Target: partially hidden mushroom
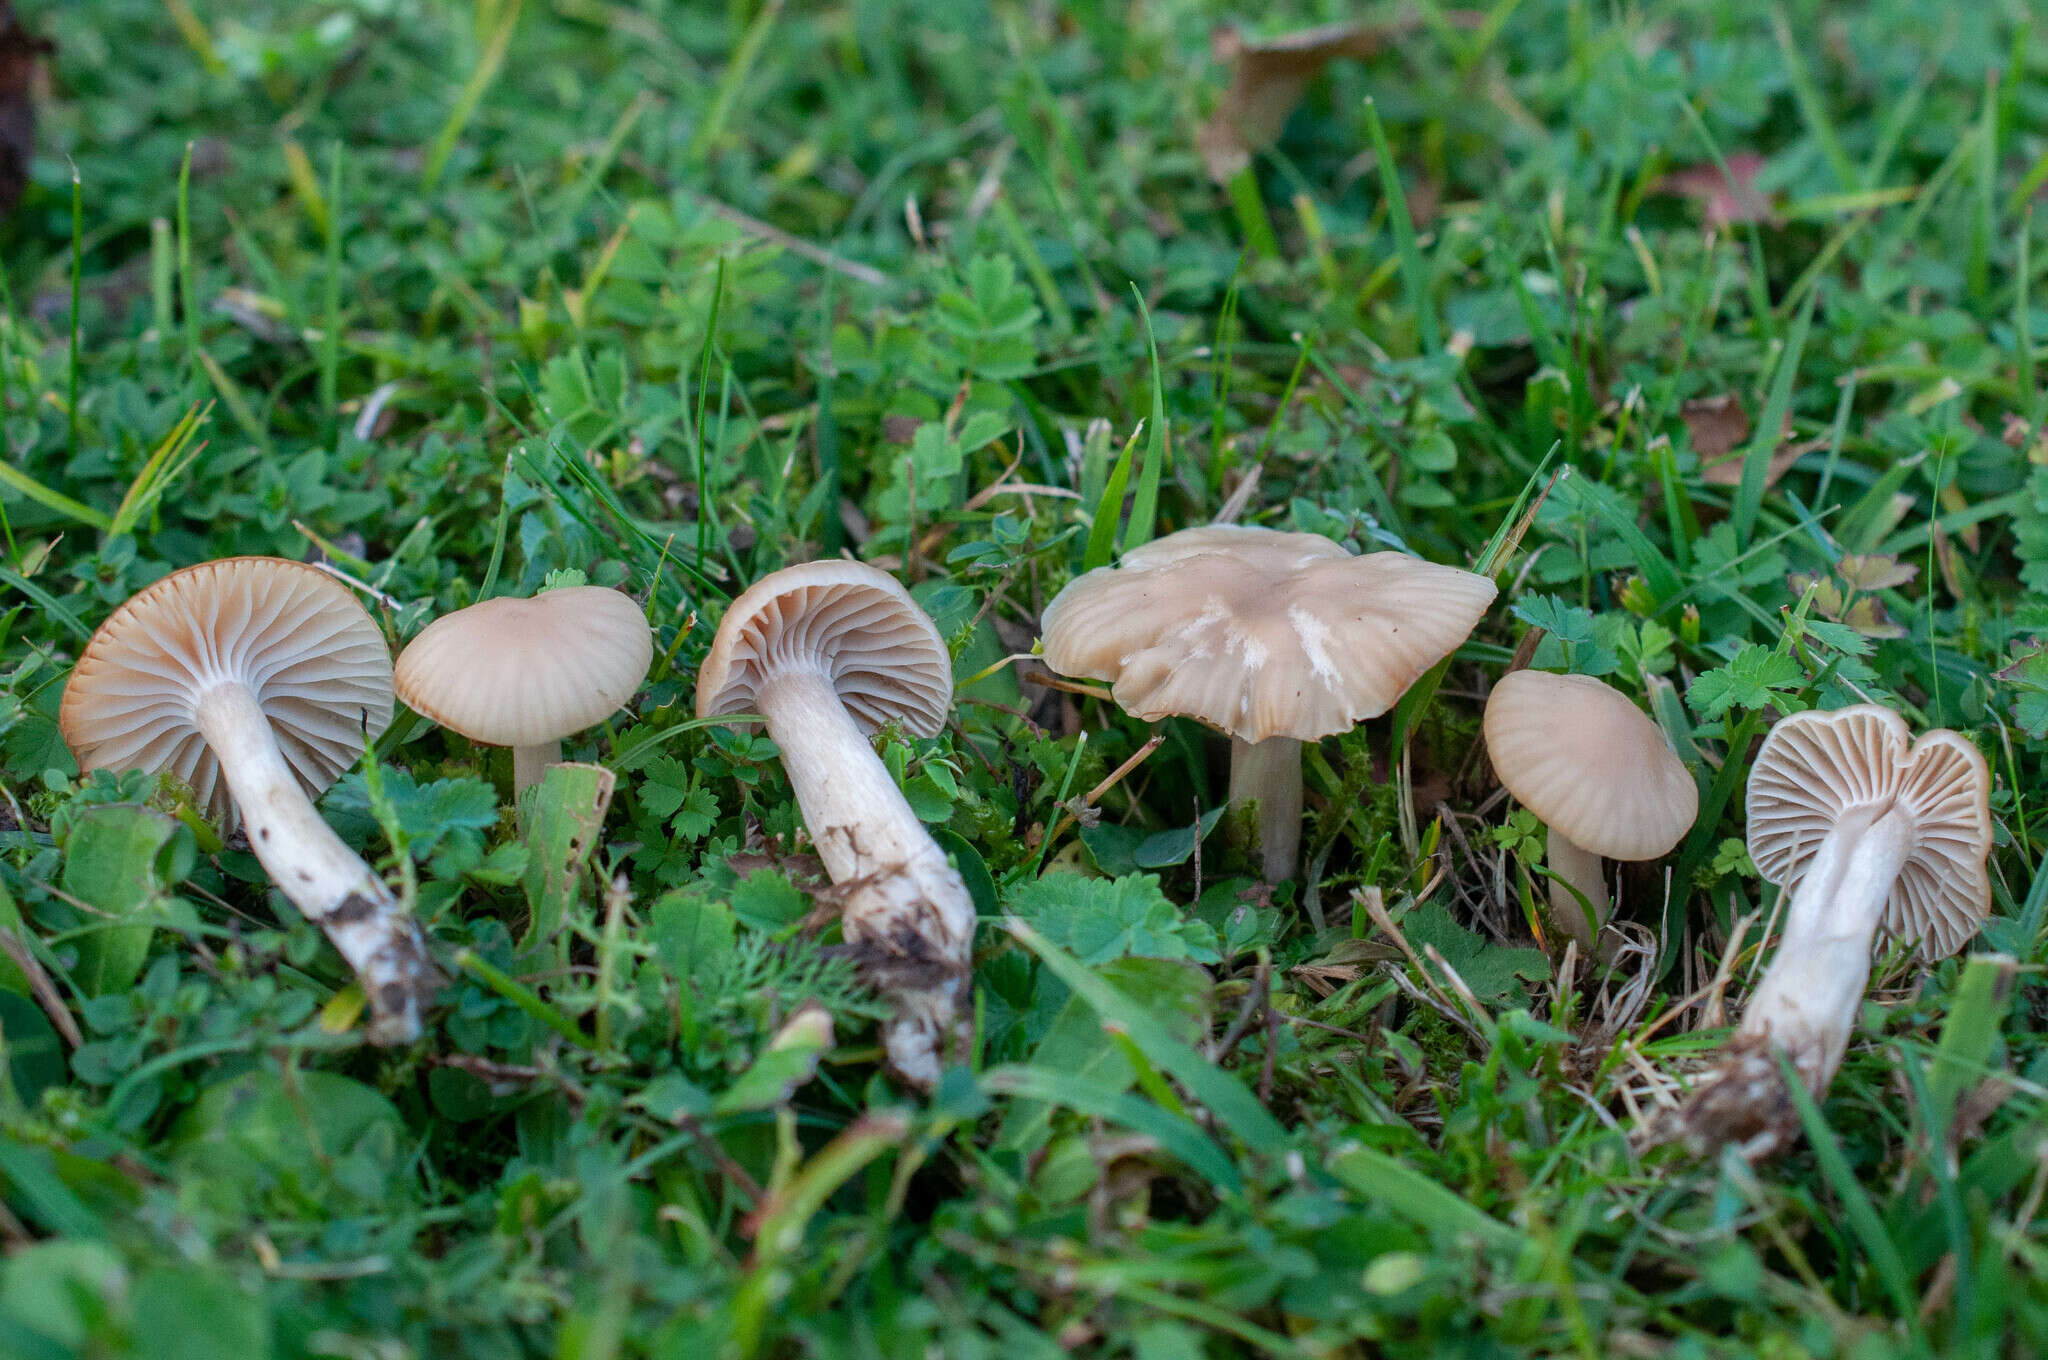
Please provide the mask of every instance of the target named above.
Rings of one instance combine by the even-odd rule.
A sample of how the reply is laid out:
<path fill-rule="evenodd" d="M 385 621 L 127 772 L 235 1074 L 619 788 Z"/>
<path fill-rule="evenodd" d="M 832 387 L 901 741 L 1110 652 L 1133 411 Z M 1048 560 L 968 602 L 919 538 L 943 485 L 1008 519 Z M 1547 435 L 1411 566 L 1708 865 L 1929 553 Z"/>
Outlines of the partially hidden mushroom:
<path fill-rule="evenodd" d="M 1692 826 L 1699 810 L 1697 785 L 1658 727 L 1620 691 L 1593 677 L 1522 670 L 1503 677 L 1493 688 L 1483 716 L 1483 734 L 1495 771 L 1508 791 L 1546 826 L 1552 920 L 1578 940 L 1582 951 L 1591 951 L 1611 909 L 1601 861 L 1646 861 L 1668 854 Z"/>
<path fill-rule="evenodd" d="M 1393 551 L 1356 555 L 1323 536 L 1245 526 L 1211 525 L 1178 531 L 1126 553 L 1119 566 L 1097 569 L 1071 581 L 1045 609 L 1041 628 L 1044 662 L 1059 674 L 1108 681 L 1121 709 L 1148 722 L 1176 715 L 1196 718 L 1232 737 L 1231 802 L 1257 802 L 1264 876 L 1276 883 L 1295 873 L 1303 808 L 1302 746 L 1387 712 L 1417 679 L 1466 639 L 1497 594 L 1491 579 Z"/>
<path fill-rule="evenodd" d="M 893 1073 L 912 1086 L 929 1089 L 949 1057 L 964 1055 L 975 908 L 964 881 L 921 823 L 870 743 L 873 734 L 894 721 L 912 736 L 935 736 L 943 727 L 953 691 L 949 653 L 934 624 L 893 577 L 861 562 L 826 560 L 789 567 L 765 577 L 732 602 L 700 668 L 696 696 L 699 717 L 758 712 L 776 744 L 816 849 L 840 895 L 844 938 L 895 1010 L 884 1028 L 884 1054 Z"/>
<path fill-rule="evenodd" d="M 1866 703 L 1834 711 L 1798 713 L 1775 724 L 1752 765 L 1746 798 L 1748 850 L 1763 879 L 1791 893 L 1774 959 L 1751 997 L 1720 1069 L 1698 1088 L 1680 1117 L 1696 1143 L 1740 1142 L 1747 1156 L 1765 1156 L 1786 1144 L 1797 1125 L 1783 1096 L 1775 1054 L 1781 1050 L 1812 1095 L 1823 1094 L 1842 1062 L 1868 979 L 1877 935 L 1916 943 L 1922 960 L 1933 962 L 1958 951 L 1977 931 L 1991 904 L 1986 862 L 1991 845 L 1988 768 L 1977 748 L 1952 730 L 1931 730 L 1912 743 L 1905 722 L 1889 708 Z"/>
<path fill-rule="evenodd" d="M 59 727 L 82 769 L 166 771 L 188 785 L 212 818 L 231 829 L 238 811 L 255 855 L 281 892 L 331 940 L 365 985 L 372 1041 L 391 1045 L 416 1039 L 437 981 L 421 931 L 382 881 L 321 819 L 311 800 L 354 762 L 392 718 L 392 668 L 384 637 L 366 612 L 337 580 L 314 567 L 280 558 L 243 557 L 205 563 L 173 573 L 128 599 L 95 633 L 77 662 L 62 700 Z"/>
<path fill-rule="evenodd" d="M 575 586 L 546 591 L 531 598 L 496 597 L 440 617 L 423 629 L 399 655 L 395 676 L 397 698 L 435 723 L 479 743 L 513 749 L 515 796 L 538 782 L 547 766 L 560 760 L 560 739 L 595 725 L 624 705 L 639 687 L 652 662 L 652 634 L 640 606 L 630 596 L 605 587 Z"/>

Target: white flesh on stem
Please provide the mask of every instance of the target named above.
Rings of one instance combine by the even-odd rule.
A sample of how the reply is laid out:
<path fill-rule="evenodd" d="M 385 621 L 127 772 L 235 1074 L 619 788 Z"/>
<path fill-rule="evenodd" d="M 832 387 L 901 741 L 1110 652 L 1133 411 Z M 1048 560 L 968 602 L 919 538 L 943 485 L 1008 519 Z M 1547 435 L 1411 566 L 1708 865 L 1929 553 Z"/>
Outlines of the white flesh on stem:
<path fill-rule="evenodd" d="M 1748 1003 L 1738 1034 L 1761 1037 L 1786 1049 L 1809 1090 L 1817 1096 L 1824 1092 L 1842 1061 L 1869 975 L 1872 944 L 1893 884 L 1912 849 L 1913 825 L 1899 810 L 1865 808 L 1847 811 L 1814 852 L 1786 912 L 1785 925 L 1773 962 Z"/>
<path fill-rule="evenodd" d="M 1301 837 L 1303 800 L 1302 742 L 1290 737 L 1275 737 L 1253 743 L 1233 736 L 1230 781 L 1230 799 L 1233 805 L 1257 801 L 1263 875 L 1267 883 L 1277 884 L 1295 874 Z"/>
<path fill-rule="evenodd" d="M 1547 828 L 1546 864 L 1554 876 L 1548 887 L 1553 922 L 1567 931 L 1578 941 L 1582 957 L 1591 958 L 1596 935 L 1609 914 L 1609 898 L 1603 874 L 1603 858 L 1576 843 L 1555 827 Z M 1581 905 L 1572 890 L 1584 895 L 1587 904 Z"/>
<path fill-rule="evenodd" d="M 277 746 L 271 723 L 252 691 L 239 681 L 223 681 L 203 691 L 194 707 L 195 724 L 217 759 L 254 852 L 280 892 L 325 933 L 362 982 L 371 1009 L 370 1039 L 379 1044 L 407 1043 L 420 1037 L 422 1008 L 431 998 L 436 979 L 417 923 L 404 912 L 381 878 L 339 839 L 319 815 Z"/>
<path fill-rule="evenodd" d="M 964 882 L 914 813 L 865 735 L 845 708 L 830 677 L 810 666 L 775 669 L 760 682 L 755 702 L 779 748 L 807 827 L 832 881 L 843 891 L 842 933 L 896 1009 L 884 1028 L 884 1048 L 891 1068 L 906 1081 L 927 1090 L 936 1083 L 965 1019 L 960 1012 L 969 981 L 976 909 Z"/>
<path fill-rule="evenodd" d="M 547 767 L 560 762 L 560 742 L 557 740 L 538 744 L 513 747 L 514 771 L 514 801 L 528 789 L 539 783 Z"/>

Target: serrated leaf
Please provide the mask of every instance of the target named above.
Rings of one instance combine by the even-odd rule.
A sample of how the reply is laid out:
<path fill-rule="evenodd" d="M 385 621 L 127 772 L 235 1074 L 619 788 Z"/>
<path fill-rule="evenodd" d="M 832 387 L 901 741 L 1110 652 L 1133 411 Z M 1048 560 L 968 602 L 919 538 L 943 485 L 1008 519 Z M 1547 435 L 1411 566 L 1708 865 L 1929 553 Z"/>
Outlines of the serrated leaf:
<path fill-rule="evenodd" d="M 1007 908 L 1050 940 L 1092 966 L 1129 955 L 1214 962 L 1219 958 L 1214 932 L 1205 922 L 1185 919 L 1165 896 L 1153 874 L 1134 874 L 1111 880 L 1084 877 L 1078 874 L 1052 873 L 1026 883 L 1011 893 Z"/>

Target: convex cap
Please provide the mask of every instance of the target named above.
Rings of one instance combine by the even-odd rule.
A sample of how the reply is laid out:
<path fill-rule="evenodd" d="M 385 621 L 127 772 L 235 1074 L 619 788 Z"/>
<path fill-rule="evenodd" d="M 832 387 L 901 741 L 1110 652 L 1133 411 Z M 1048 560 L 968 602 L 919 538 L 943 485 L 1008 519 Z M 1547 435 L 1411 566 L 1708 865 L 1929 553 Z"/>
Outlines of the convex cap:
<path fill-rule="evenodd" d="M 761 579 L 731 603 L 699 672 L 696 694 L 699 718 L 752 711 L 758 687 L 767 676 L 787 668 L 811 668 L 829 677 L 854 721 L 869 734 L 896 720 L 913 736 L 929 737 L 943 729 L 952 694 L 951 657 L 933 622 L 893 576 L 865 564 L 844 560 L 821 560 L 785 568 Z"/>
<path fill-rule="evenodd" d="M 1282 736 L 1310 742 L 1385 713 L 1425 671 L 1465 640 L 1497 594 L 1485 576 L 1390 551 L 1358 556 L 1318 535 L 1219 524 L 1178 531 L 1126 553 L 1119 567 L 1094 570 L 1070 582 L 1043 612 L 1044 663 L 1058 673 L 1109 681 L 1118 706 L 1142 720 L 1189 715 L 1250 743 Z"/>
<path fill-rule="evenodd" d="M 1906 812 L 1913 823 L 1913 846 L 1887 898 L 1881 927 L 1893 938 L 1917 942 L 1923 959 L 1934 960 L 1954 953 L 1973 935 L 1990 909 L 1990 883 L 1984 867 L 1992 836 L 1988 804 L 1989 772 L 1976 747 L 1950 730 L 1931 730 L 1911 744 L 1904 719 L 1887 707 L 1865 704 L 1828 712 L 1808 711 L 1783 719 L 1772 728 L 1753 764 L 1746 795 L 1748 851 L 1764 879 L 1792 891 L 1803 878 L 1809 859 L 1838 822 L 1853 815 L 1872 822 L 1892 809 Z"/>
<path fill-rule="evenodd" d="M 397 695 L 410 707 L 444 727 L 483 744 L 519 748 L 546 744 L 593 726 L 626 704 L 643 680 L 652 661 L 652 635 L 640 606 L 629 596 L 606 587 L 580 586 L 550 590 L 529 599 L 495 597 L 439 618 L 422 630 L 402 652 L 396 670 Z"/>
<path fill-rule="evenodd" d="M 235 809 L 217 759 L 194 724 L 193 707 L 200 695 L 219 683 L 239 683 L 250 689 L 269 721 L 280 752 L 309 798 L 319 795 L 391 721 L 393 672 L 384 636 L 346 588 L 316 567 L 280 558 L 240 556 L 174 571 L 117 608 L 90 640 L 71 676 L 60 709 L 60 731 L 82 768 L 166 770 L 190 786 L 211 819 L 232 827 Z"/>
<path fill-rule="evenodd" d="M 1621 692 L 1593 677 L 1524 670 L 1505 675 L 1493 688 L 1483 716 L 1483 734 L 1495 771 L 1516 800 L 1548 826 L 1592 854 L 1623 861 L 1650 860 L 1668 853 L 1694 824 L 1698 809 L 1697 785 L 1658 727 Z"/>

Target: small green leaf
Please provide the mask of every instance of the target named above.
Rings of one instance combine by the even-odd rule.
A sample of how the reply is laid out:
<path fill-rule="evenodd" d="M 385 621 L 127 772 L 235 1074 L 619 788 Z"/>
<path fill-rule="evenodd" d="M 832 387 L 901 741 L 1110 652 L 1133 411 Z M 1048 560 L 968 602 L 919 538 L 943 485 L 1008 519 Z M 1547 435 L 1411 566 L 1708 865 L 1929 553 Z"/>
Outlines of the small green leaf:
<path fill-rule="evenodd" d="M 175 819 L 140 806 L 116 805 L 80 809 L 66 833 L 63 890 L 125 924 L 103 925 L 96 918 L 78 944 L 79 962 L 72 976 L 89 994 L 102 995 L 124 990 L 139 977 L 166 892 L 189 872 L 197 855 L 190 831 Z"/>
<path fill-rule="evenodd" d="M 548 767 L 541 781 L 522 797 L 528 854 L 523 883 L 531 914 L 521 949 L 553 941 L 572 908 L 584 878 L 584 870 L 597 843 L 613 794 L 616 776 L 602 765 L 560 762 Z"/>

